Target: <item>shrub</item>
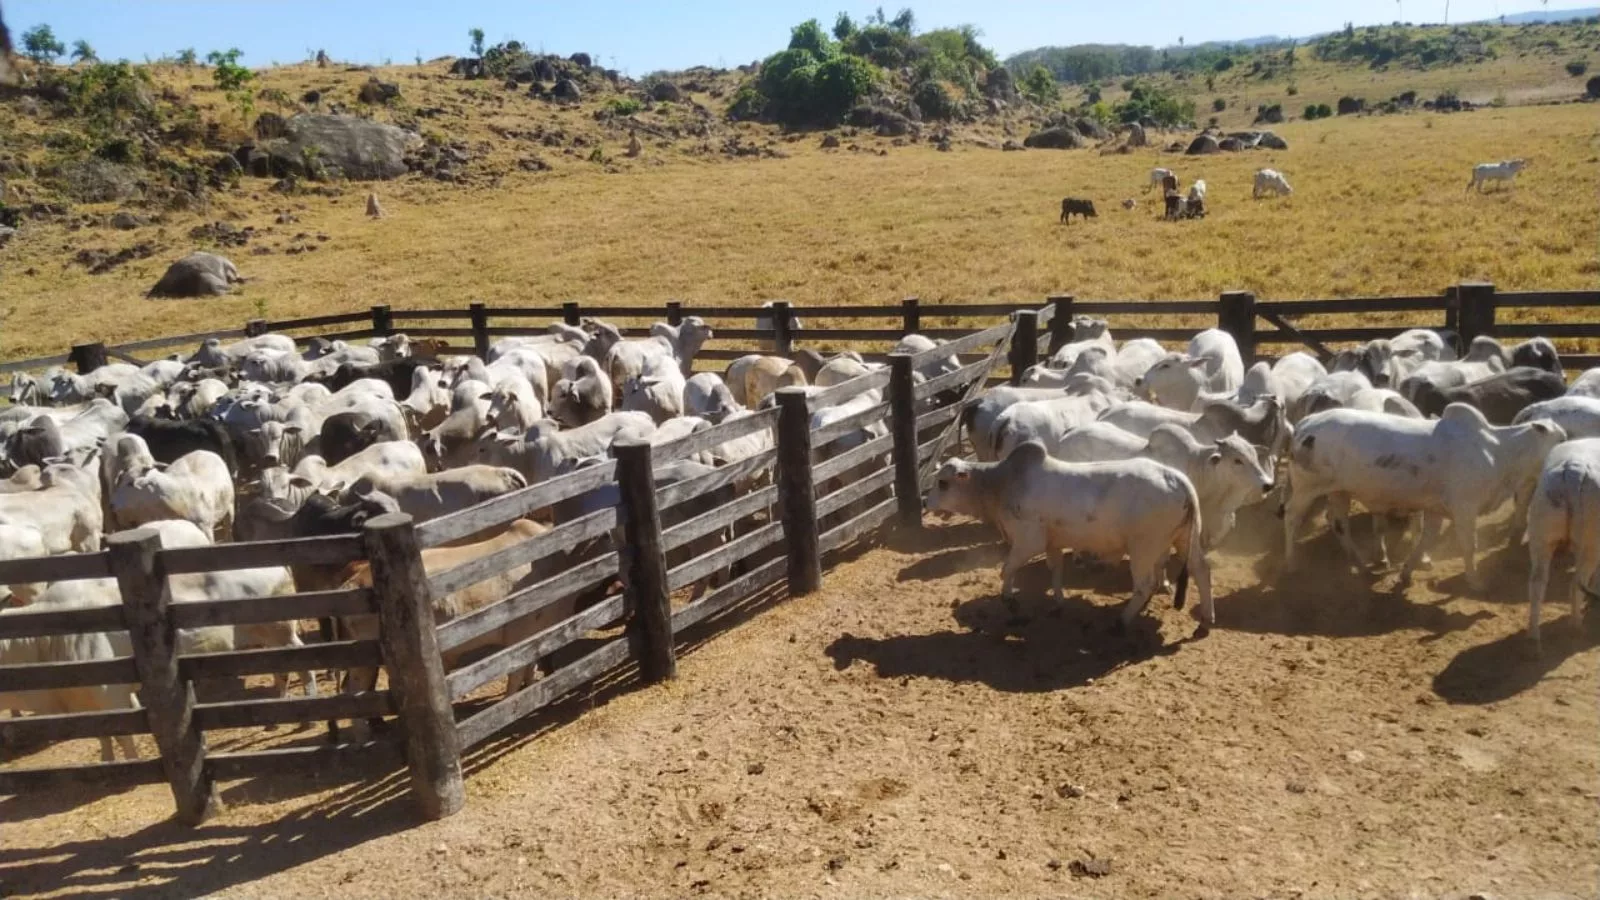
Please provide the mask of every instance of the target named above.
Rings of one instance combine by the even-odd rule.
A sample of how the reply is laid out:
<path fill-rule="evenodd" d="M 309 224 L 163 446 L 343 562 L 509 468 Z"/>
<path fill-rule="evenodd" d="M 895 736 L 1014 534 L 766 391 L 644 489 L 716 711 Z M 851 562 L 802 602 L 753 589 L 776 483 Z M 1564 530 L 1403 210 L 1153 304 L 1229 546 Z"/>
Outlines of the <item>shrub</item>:
<path fill-rule="evenodd" d="M 869 62 L 857 57 L 842 55 L 827 60 L 817 67 L 814 82 L 814 115 L 829 124 L 842 119 L 857 103 L 869 93 L 876 79 L 876 72 Z"/>
<path fill-rule="evenodd" d="M 1234 63 L 1233 58 L 1224 56 L 1216 61 L 1213 67 L 1213 71 L 1218 72 L 1227 71 L 1233 67 Z"/>
<path fill-rule="evenodd" d="M 947 120 L 959 115 L 960 107 L 952 92 L 944 82 L 929 80 L 918 83 L 913 91 L 913 99 L 925 117 L 932 119 Z"/>
<path fill-rule="evenodd" d="M 819 60 L 827 59 L 833 52 L 832 42 L 818 21 L 813 18 L 799 24 L 792 29 L 788 49 L 808 51 Z"/>
<path fill-rule="evenodd" d="M 1037 103 L 1044 104 L 1054 102 L 1059 96 L 1059 89 L 1055 79 L 1050 70 L 1042 65 L 1036 65 L 1023 79 L 1020 89 L 1023 94 Z"/>
<path fill-rule="evenodd" d="M 194 48 L 184 48 L 178 52 L 175 58 L 177 64 L 186 67 L 191 67 L 197 64 L 198 58 Z"/>
<path fill-rule="evenodd" d="M 1101 102 L 1102 98 L 1101 88 L 1097 85 L 1089 85 L 1085 90 L 1085 101 L 1090 104 L 1097 104 Z"/>
<path fill-rule="evenodd" d="M 98 61 L 98 57 L 95 51 L 89 43 L 85 40 L 79 38 L 73 45 L 71 56 L 74 62 L 93 62 Z"/>
<path fill-rule="evenodd" d="M 857 30 L 855 22 L 846 12 L 839 12 L 832 30 L 835 39 L 841 42 L 847 41 Z"/>
<path fill-rule="evenodd" d="M 769 103 L 768 99 L 759 89 L 753 81 L 745 81 L 735 92 L 730 102 L 727 115 L 731 120 L 738 121 L 756 120 L 765 116 Z"/>
<path fill-rule="evenodd" d="M 640 112 L 643 107 L 642 103 L 637 99 L 632 97 L 620 97 L 611 99 L 605 106 L 614 116 L 629 116 Z"/>
<path fill-rule="evenodd" d="M 1147 117 L 1165 128 L 1194 121 L 1195 115 L 1195 105 L 1192 100 L 1182 99 L 1159 87 L 1144 85 L 1135 85 L 1127 101 L 1118 104 L 1115 110 L 1116 118 L 1122 122 L 1137 122 Z"/>
<path fill-rule="evenodd" d="M 237 48 L 232 48 L 226 52 L 212 51 L 206 55 L 208 63 L 213 66 L 213 80 L 215 84 L 239 110 L 242 118 L 248 119 L 254 107 L 251 93 L 247 87 L 256 75 L 251 70 L 238 64 L 238 60 L 243 52 Z"/>
<path fill-rule="evenodd" d="M 1227 107 L 1227 101 L 1221 97 L 1216 97 L 1212 103 L 1212 108 L 1214 112 L 1223 112 Z"/>
<path fill-rule="evenodd" d="M 1331 116 L 1331 111 L 1326 104 L 1308 104 L 1304 110 L 1303 117 L 1307 120 L 1314 120 Z"/>
<path fill-rule="evenodd" d="M 150 81 L 148 73 L 125 62 L 113 64 L 96 63 L 83 70 L 71 83 L 71 102 L 74 112 L 85 121 L 89 132 L 101 142 L 106 142 L 135 126 L 149 126 L 154 124 L 154 113 L 149 94 Z"/>
<path fill-rule="evenodd" d="M 1287 86 L 1286 91 L 1288 96 L 1294 96 L 1298 95 L 1299 91 L 1297 84 L 1291 83 Z"/>
<path fill-rule="evenodd" d="M 1588 71 L 1588 63 L 1584 60 L 1573 60 L 1566 63 L 1565 68 L 1568 74 L 1573 77 L 1582 77 Z"/>
<path fill-rule="evenodd" d="M 481 58 L 484 53 L 484 48 L 485 34 L 483 29 L 475 27 L 469 30 L 470 48 L 474 57 Z"/>

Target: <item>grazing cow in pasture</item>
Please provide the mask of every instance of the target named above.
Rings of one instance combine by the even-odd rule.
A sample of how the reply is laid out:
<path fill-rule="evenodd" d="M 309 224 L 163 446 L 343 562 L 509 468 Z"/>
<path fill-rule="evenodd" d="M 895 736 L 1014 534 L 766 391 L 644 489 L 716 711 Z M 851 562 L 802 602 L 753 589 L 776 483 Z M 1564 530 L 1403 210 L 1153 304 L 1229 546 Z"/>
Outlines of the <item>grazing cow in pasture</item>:
<path fill-rule="evenodd" d="M 1070 224 L 1070 216 L 1076 214 L 1085 219 L 1098 216 L 1091 200 L 1076 198 L 1063 198 L 1061 206 L 1060 222 Z"/>
<path fill-rule="evenodd" d="M 1031 442 L 1020 445 L 1000 463 L 975 463 L 957 459 L 942 464 L 926 505 L 934 512 L 970 515 L 998 527 L 1009 547 L 1002 571 L 1002 597 L 1012 597 L 1017 570 L 1043 552 L 1051 571 L 1054 597 L 1063 600 L 1063 550 L 1074 549 L 1102 558 L 1128 557 L 1135 587 L 1119 618 L 1123 628 L 1130 626 L 1163 581 L 1165 563 L 1173 550 L 1184 565 L 1175 593 L 1175 606 L 1182 608 L 1191 571 L 1201 596 L 1198 617 L 1206 627 L 1215 623 L 1209 569 L 1201 548 L 1201 508 L 1194 485 L 1179 471 L 1148 459 L 1081 464 L 1065 463 L 1050 458 L 1041 444 Z"/>
<path fill-rule="evenodd" d="M 1151 169 L 1148 183 L 1145 189 L 1146 192 L 1156 188 L 1167 188 L 1170 179 L 1170 189 L 1176 190 L 1176 177 L 1172 170 L 1160 167 Z"/>
<path fill-rule="evenodd" d="M 1265 168 L 1255 172 L 1253 190 L 1253 198 L 1258 199 L 1269 193 L 1274 196 L 1287 196 L 1292 195 L 1293 191 L 1283 174 L 1271 168 Z"/>
<path fill-rule="evenodd" d="M 1526 159 L 1517 158 L 1493 163 L 1483 163 L 1475 166 L 1467 188 L 1469 192 L 1475 188 L 1482 192 L 1484 186 L 1491 181 L 1501 182 L 1509 186 L 1514 180 L 1518 173 L 1527 167 Z"/>

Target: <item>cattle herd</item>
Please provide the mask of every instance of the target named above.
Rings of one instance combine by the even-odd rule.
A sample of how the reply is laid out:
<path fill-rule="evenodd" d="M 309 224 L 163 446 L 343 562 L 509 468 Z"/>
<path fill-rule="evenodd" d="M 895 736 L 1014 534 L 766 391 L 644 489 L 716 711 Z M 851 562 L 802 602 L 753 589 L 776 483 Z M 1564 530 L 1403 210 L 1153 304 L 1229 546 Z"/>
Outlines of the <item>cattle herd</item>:
<path fill-rule="evenodd" d="M 1530 633 L 1538 638 L 1539 607 L 1556 553 L 1565 546 L 1578 557 L 1573 601 L 1600 591 L 1600 369 L 1567 384 L 1555 346 L 1540 337 L 1509 348 L 1485 336 L 1460 349 L 1435 330 L 1411 330 L 1338 353 L 1329 366 L 1302 351 L 1246 368 L 1233 338 L 1218 328 L 1201 332 L 1178 354 L 1145 337 L 1115 343 L 1104 321 L 1081 317 L 1072 321 L 1073 339 L 1012 386 L 997 386 L 968 400 L 958 419 L 976 459 L 947 461 L 937 472 L 927 507 L 989 519 L 1009 542 L 1002 588 L 1009 595 L 1017 569 L 1044 552 L 1060 596 L 1064 550 L 1130 563 L 1134 588 L 1121 622 L 1132 623 L 1177 564 L 1176 603 L 1195 581 L 1202 630 L 1217 622 L 1207 555 L 1228 535 L 1242 506 L 1274 499 L 1283 516 L 1284 564 L 1293 565 L 1297 532 L 1319 507 L 1355 566 L 1387 565 L 1391 545 L 1415 532 L 1400 572 L 1402 584 L 1424 559 L 1447 517 L 1473 580 L 1479 517 L 1511 501 L 1515 540 L 1526 534 L 1532 560 Z M 267 334 L 226 345 L 210 339 L 188 357 L 15 378 L 0 422 L 0 560 L 94 551 L 108 532 L 154 527 L 168 546 L 349 534 L 380 513 L 403 512 L 425 522 L 602 461 L 620 439 L 661 444 L 754 414 L 788 386 L 814 394 L 877 370 L 857 353 L 750 354 L 718 373 L 692 373 L 694 358 L 714 332 L 692 316 L 633 340 L 599 319 L 500 340 L 482 359 L 398 334 L 361 346 Z M 172 577 L 174 601 L 230 599 L 371 585 L 366 563 L 322 567 L 287 561 L 283 566 Z M 618 502 L 612 483 L 530 517 L 422 552 L 425 571 L 443 572 Z M 435 598 L 440 622 L 472 612 L 615 547 L 613 535 Z M 0 664 L 83 661 L 129 655 L 126 633 L 2 640 Z M 5 613 L 117 604 L 114 579 L 5 585 Z M 0 709 L 46 713 L 128 708 L 134 701 L 130 685 L 0 694 Z M 180 637 L 186 654 L 300 644 L 294 623 L 197 628 Z M 613 580 L 447 652 L 447 666 L 472 649 L 516 643 L 622 588 Z M 773 449 L 768 428 L 658 468 L 658 483 L 673 484 Z M 861 415 L 884 401 L 876 387 L 812 411 L 813 431 Z M 666 528 L 762 486 L 754 476 L 664 512 Z M 910 334 L 893 349 L 918 355 L 920 380 L 961 368 L 930 339 Z M 887 433 L 873 421 L 829 440 L 815 458 L 829 458 Z M 371 637 L 376 621 L 360 616 L 322 624 L 322 636 Z M 1349 525 L 1352 501 L 1378 516 L 1370 545 L 1358 542 Z M 674 567 L 735 535 L 725 530 L 675 550 Z M 818 487 L 824 494 L 887 464 L 874 458 Z M 348 673 L 346 690 L 371 687 L 371 670 Z M 928 407 L 963 399 L 959 389 L 923 401 Z M 513 690 L 535 677 L 532 668 L 511 676 Z M 317 692 L 316 674 L 301 673 L 307 693 Z"/>
<path fill-rule="evenodd" d="M 802 387 L 811 394 L 872 370 L 857 354 L 745 355 L 718 373 L 690 374 L 695 357 L 714 331 L 693 315 L 677 325 L 657 322 L 645 339 L 625 339 L 617 326 L 598 320 L 550 325 L 548 333 L 500 339 L 484 356 L 447 354 L 440 345 L 395 334 L 361 346 L 314 338 L 304 350 L 284 334 L 264 334 L 228 345 L 208 339 L 194 353 L 144 365 L 113 364 L 79 375 L 57 368 L 35 377 L 19 373 L 11 385 L 12 406 L 0 414 L 0 560 L 98 550 L 105 534 L 140 527 L 156 528 L 166 547 L 349 534 L 380 514 L 403 511 L 421 523 L 606 460 L 613 444 L 624 439 L 660 444 L 754 414 L 781 387 Z M 331 566 L 286 562 L 284 566 L 173 577 L 174 601 L 231 599 L 369 585 L 367 565 Z M 434 575 L 619 502 L 614 482 L 522 520 L 423 552 L 424 569 Z M 436 618 L 445 622 L 612 550 L 615 534 L 434 599 Z M 0 664 L 82 661 L 129 655 L 126 633 L 0 640 Z M 66 609 L 120 602 L 115 579 L 0 586 L 5 611 Z M 0 694 L 0 709 L 51 713 L 126 708 L 134 701 L 130 685 Z M 186 630 L 179 643 L 185 654 L 301 644 L 294 624 Z M 669 485 L 773 449 L 773 432 L 766 428 L 657 468 L 657 484 Z M 583 597 L 555 604 L 446 654 L 446 664 L 481 646 L 514 643 L 621 589 L 614 578 Z M 664 510 L 665 528 L 757 488 L 767 473 Z M 812 428 L 822 428 L 882 403 L 880 388 L 813 410 Z M 825 459 L 888 433 L 881 421 L 847 429 L 818 450 Z M 375 616 L 321 623 L 323 636 L 371 637 Z M 735 536 L 724 530 L 669 553 L 690 559 Z M 960 361 L 933 353 L 919 378 L 952 371 Z M 910 334 L 895 349 L 905 352 L 932 351 L 937 342 Z M 371 686 L 375 672 L 349 672 L 346 690 Z M 866 462 L 834 479 L 842 484 L 884 462 Z M 315 673 L 302 674 L 307 693 L 317 692 Z M 512 676 L 512 690 L 534 675 L 528 670 Z"/>
<path fill-rule="evenodd" d="M 1134 588 L 1120 621 L 1130 625 L 1162 584 L 1169 557 L 1181 567 L 1174 602 L 1182 607 L 1188 577 L 1197 581 L 1201 630 L 1216 623 L 1206 556 L 1233 527 L 1239 508 L 1274 497 L 1283 521 L 1283 572 L 1294 568 L 1297 538 L 1309 515 L 1321 507 L 1353 566 L 1387 568 L 1393 542 L 1414 535 L 1398 576 L 1404 586 L 1449 521 L 1471 585 L 1481 587 L 1476 561 L 1479 518 L 1513 503 L 1511 541 L 1527 541 L 1531 560 L 1529 633 L 1538 645 L 1540 608 L 1557 552 L 1570 549 L 1576 562 L 1572 594 L 1574 618 L 1581 622 L 1581 599 L 1600 595 L 1600 369 L 1590 369 L 1568 386 L 1556 348 L 1543 337 L 1510 347 L 1482 335 L 1461 352 L 1438 331 L 1415 329 L 1337 353 L 1329 365 L 1302 351 L 1245 368 L 1233 337 L 1218 328 L 1200 332 L 1180 354 L 1142 337 L 1116 344 L 1103 321 L 1079 317 L 1072 341 L 1025 374 L 1022 386 L 991 388 L 962 413 L 976 460 L 949 460 L 939 469 L 927 505 L 932 511 L 981 517 L 997 526 L 1010 547 L 1002 569 L 1002 595 L 1010 595 L 1018 567 L 1045 553 L 1059 598 L 1064 551 L 1130 562 Z M 1376 515 L 1371 544 L 1358 541 L 1348 518 L 1353 501 Z"/>

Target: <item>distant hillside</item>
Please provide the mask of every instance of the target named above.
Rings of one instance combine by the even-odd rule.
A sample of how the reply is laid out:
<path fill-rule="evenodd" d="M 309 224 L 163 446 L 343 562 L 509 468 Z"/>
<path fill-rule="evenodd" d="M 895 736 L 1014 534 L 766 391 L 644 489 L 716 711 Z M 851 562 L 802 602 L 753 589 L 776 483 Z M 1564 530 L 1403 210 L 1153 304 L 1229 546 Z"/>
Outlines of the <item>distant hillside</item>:
<path fill-rule="evenodd" d="M 1484 22 L 1500 21 L 1508 25 L 1514 25 L 1536 23 L 1558 23 L 1600 17 L 1600 7 L 1550 11 L 1546 10 L 1534 11 L 1507 15 L 1498 19 L 1480 20 Z"/>

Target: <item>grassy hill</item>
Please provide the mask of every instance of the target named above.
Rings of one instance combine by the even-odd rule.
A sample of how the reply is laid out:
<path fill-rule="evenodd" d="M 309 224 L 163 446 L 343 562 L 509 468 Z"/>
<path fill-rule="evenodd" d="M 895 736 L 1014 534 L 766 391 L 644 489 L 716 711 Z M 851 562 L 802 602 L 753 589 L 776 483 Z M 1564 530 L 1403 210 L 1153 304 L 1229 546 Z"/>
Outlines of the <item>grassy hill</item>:
<path fill-rule="evenodd" d="M 118 340 L 387 303 L 402 307 L 565 301 L 758 303 L 772 298 L 845 306 L 919 295 L 930 301 L 1034 298 L 1065 289 L 1086 297 L 1204 297 L 1239 286 L 1273 297 L 1432 292 L 1463 278 L 1491 278 L 1507 289 L 1593 287 L 1600 279 L 1591 236 L 1599 232 L 1600 140 L 1592 106 L 1520 106 L 1578 96 L 1583 82 L 1563 69 L 1578 51 L 1573 41 L 1466 65 L 1411 69 L 1315 59 L 1302 48 L 1291 73 L 1249 74 L 1255 58 L 1212 76 L 1170 71 L 1143 79 L 1196 98 L 1224 97 L 1223 127 L 1248 125 L 1258 103 L 1280 102 L 1294 117 L 1305 103 L 1451 91 L 1508 105 L 1470 113 L 1351 117 L 1276 126 L 1292 149 L 1195 159 L 1146 150 L 1104 156 L 1094 150 L 999 153 L 1000 141 L 1023 138 L 1057 110 L 1022 100 L 951 122 L 922 122 L 922 139 L 885 137 L 849 125 L 825 129 L 841 146 L 822 150 L 820 131 L 728 119 L 726 110 L 752 73 L 698 69 L 636 82 L 589 72 L 577 103 L 540 99 L 528 83 L 462 79 L 447 60 L 375 68 L 302 64 L 260 70 L 243 93 L 217 88 L 214 68 L 168 64 L 131 67 L 131 102 L 111 109 L 35 86 L 0 94 L 0 171 L 6 212 L 20 227 L 0 251 L 0 357 L 47 355 L 85 337 Z M 336 109 L 413 129 L 421 136 L 409 175 L 377 184 L 231 175 L 221 160 L 252 139 L 257 116 Z M 249 280 L 229 298 L 155 302 L 142 296 L 170 261 L 197 248 L 229 255 Z M 1156 221 L 1147 204 L 1125 213 L 1119 201 L 1138 197 L 1151 165 L 1168 165 L 1212 183 L 1212 217 L 1182 226 Z M 1480 197 L 1461 192 L 1471 163 L 1517 155 L 1534 160 L 1514 190 Z M 1264 164 L 1288 173 L 1297 194 L 1286 202 L 1250 202 L 1249 173 Z M 1063 194 L 1095 199 L 1102 215 L 1086 226 L 1059 227 L 1055 213 Z M 387 103 L 356 99 L 372 78 L 399 89 Z M 388 215 L 372 221 L 362 213 L 368 190 L 378 193 Z M 1101 91 L 1108 106 L 1127 95 L 1120 78 Z M 1065 89 L 1061 106 L 1084 102 L 1082 87 Z M 937 152 L 933 135 L 948 135 L 949 152 Z"/>

